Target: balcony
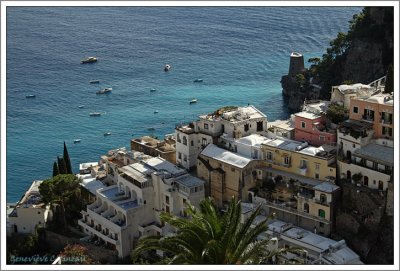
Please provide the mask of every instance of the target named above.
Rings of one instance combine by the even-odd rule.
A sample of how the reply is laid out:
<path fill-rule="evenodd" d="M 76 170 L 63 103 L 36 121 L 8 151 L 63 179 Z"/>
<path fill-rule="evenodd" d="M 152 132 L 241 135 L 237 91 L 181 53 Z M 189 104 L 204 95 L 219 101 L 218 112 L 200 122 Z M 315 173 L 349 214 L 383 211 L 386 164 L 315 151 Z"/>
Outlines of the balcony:
<path fill-rule="evenodd" d="M 112 236 L 112 232 L 107 235 L 104 234 L 102 230 L 99 230 L 94 227 L 92 227 L 81 220 L 78 220 L 78 226 L 79 224 L 82 228 L 87 230 L 93 234 L 97 235 L 97 236 L 105 241 L 115 245 L 119 245 L 120 243 L 120 241 L 116 238 Z"/>
<path fill-rule="evenodd" d="M 362 119 L 368 121 L 374 121 L 374 117 L 369 115 L 362 115 Z"/>
<path fill-rule="evenodd" d="M 381 122 L 383 124 L 388 125 L 392 125 L 393 124 L 392 120 L 388 119 L 383 119 L 382 117 Z"/>
<path fill-rule="evenodd" d="M 307 172 L 307 167 L 305 166 L 300 166 L 302 167 L 298 168 L 298 173 L 301 175 L 305 176 Z"/>
<path fill-rule="evenodd" d="M 391 175 L 393 172 L 393 170 L 381 169 L 377 166 L 367 166 L 366 162 L 360 161 L 358 163 L 356 159 L 352 159 L 352 163 L 356 165 L 361 166 L 361 167 L 376 171 L 387 175 Z"/>

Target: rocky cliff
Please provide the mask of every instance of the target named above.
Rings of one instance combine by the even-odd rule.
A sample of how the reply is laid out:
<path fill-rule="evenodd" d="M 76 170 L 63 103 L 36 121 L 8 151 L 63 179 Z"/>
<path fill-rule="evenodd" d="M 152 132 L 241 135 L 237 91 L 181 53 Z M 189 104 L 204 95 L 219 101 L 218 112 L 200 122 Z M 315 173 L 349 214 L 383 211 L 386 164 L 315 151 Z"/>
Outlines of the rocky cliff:
<path fill-rule="evenodd" d="M 338 33 L 338 36 L 330 42 L 330 47 L 320 60 L 318 57 L 314 64 L 307 70 L 300 73 L 305 77 L 306 81 L 303 85 L 299 84 L 295 75 L 286 75 L 282 77 L 281 82 L 283 88 L 282 93 L 287 98 L 288 106 L 292 111 L 298 111 L 303 103 L 304 99 L 330 99 L 331 86 L 342 84 L 346 82 L 367 84 L 385 75 L 389 65 L 393 62 L 393 37 L 394 11 L 393 7 L 367 7 L 359 14 L 354 15 L 347 33 Z M 315 85 L 320 85 L 321 89 L 316 88 Z"/>

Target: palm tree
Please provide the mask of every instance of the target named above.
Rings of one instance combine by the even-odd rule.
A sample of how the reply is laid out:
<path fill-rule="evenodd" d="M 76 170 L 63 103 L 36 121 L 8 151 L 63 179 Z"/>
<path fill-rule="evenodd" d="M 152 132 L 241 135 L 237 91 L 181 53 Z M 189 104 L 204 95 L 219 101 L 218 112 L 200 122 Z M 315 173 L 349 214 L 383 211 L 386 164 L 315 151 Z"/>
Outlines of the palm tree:
<path fill-rule="evenodd" d="M 174 264 L 257 264 L 271 262 L 274 257 L 283 252 L 283 250 L 272 250 L 275 241 L 269 240 L 257 240 L 257 236 L 267 230 L 267 218 L 255 225 L 255 219 L 260 212 L 260 205 L 255 211 L 244 223 L 240 223 L 241 213 L 241 203 L 235 198 L 233 198 L 227 211 L 221 215 L 218 211 L 216 206 L 211 199 L 205 199 L 200 204 L 200 209 L 196 210 L 193 206 L 188 205 L 187 212 L 191 218 L 189 219 L 182 218 L 163 212 L 160 216 L 161 220 L 169 224 L 177 229 L 177 234 L 172 236 L 150 236 L 140 239 L 133 253 L 133 259 L 135 263 L 143 253 L 153 250 L 161 250 L 168 256 L 162 260 L 163 263 Z"/>

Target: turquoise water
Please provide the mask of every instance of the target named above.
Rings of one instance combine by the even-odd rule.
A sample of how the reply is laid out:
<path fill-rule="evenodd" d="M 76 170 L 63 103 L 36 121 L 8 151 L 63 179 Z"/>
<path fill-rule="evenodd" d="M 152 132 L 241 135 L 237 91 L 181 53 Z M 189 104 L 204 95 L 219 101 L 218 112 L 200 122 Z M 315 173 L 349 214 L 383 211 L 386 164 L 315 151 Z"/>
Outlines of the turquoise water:
<path fill-rule="evenodd" d="M 130 139 L 151 133 L 160 137 L 173 131 L 176 123 L 190 121 L 200 114 L 209 112 L 226 105 L 254 105 L 264 112 L 270 120 L 287 118 L 289 113 L 281 97 L 280 77 L 287 73 L 290 53 L 296 51 L 303 53 L 306 60 L 310 57 L 320 57 L 338 31 L 345 31 L 353 14 L 359 12 L 362 8 L 350 7 L 262 7 L 258 8 L 190 7 L 149 7 L 63 7 L 57 8 L 23 7 L 7 7 L 7 202 L 17 201 L 33 180 L 48 178 L 52 173 L 52 165 L 57 155 L 62 155 L 64 140 L 67 144 L 75 173 L 80 162 L 99 161 L 99 156 L 110 149 L 129 145 Z M 88 56 L 97 56 L 99 61 L 93 64 L 81 65 L 79 60 Z M 110 86 L 114 89 L 110 95 L 95 95 L 96 90 Z M 162 67 L 167 63 L 172 64 L 172 70 L 166 74 Z M 89 117 L 89 112 L 103 112 L 102 117 Z M 102 80 L 99 85 L 92 85 L 88 82 L 94 79 Z M 189 105 L 189 101 L 194 98 L 198 100 L 197 104 Z M 197 78 L 204 79 L 203 83 L 192 83 Z M 28 94 L 36 95 L 35 99 L 25 99 Z M 77 137 L 81 139 L 80 143 L 72 144 Z M 104 133 L 110 131 L 113 135 L 104 137 Z M 86 106 L 79 110 L 78 105 Z M 154 87 L 157 91 L 149 92 Z"/>

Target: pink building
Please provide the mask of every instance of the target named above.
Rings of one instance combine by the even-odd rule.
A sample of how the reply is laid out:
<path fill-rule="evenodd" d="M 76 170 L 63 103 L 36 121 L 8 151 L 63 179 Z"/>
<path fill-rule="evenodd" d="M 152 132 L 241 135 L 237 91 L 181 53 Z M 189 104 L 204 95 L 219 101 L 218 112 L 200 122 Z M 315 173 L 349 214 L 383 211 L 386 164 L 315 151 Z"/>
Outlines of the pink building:
<path fill-rule="evenodd" d="M 318 115 L 313 113 L 303 111 L 298 113 L 294 114 L 295 118 L 295 140 L 300 141 L 304 140 L 310 144 L 316 146 L 320 146 L 324 144 L 336 143 L 336 132 L 326 126 L 326 120 L 325 116 Z"/>

